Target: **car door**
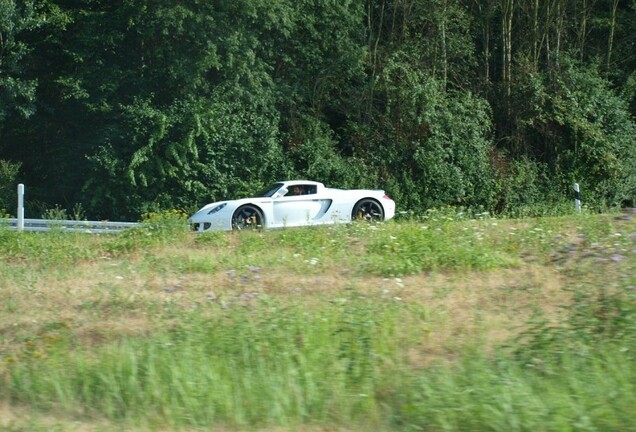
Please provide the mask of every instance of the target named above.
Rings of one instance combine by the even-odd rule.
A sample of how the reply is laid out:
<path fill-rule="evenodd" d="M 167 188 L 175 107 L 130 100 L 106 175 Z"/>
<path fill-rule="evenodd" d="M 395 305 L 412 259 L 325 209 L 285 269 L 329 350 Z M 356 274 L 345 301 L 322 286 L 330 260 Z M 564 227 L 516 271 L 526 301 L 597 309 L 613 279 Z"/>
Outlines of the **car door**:
<path fill-rule="evenodd" d="M 292 226 L 309 225 L 315 222 L 315 220 L 320 214 L 323 208 L 322 201 L 316 193 L 316 186 L 308 184 L 306 185 L 295 185 L 290 187 L 290 191 L 285 196 L 277 198 L 273 203 L 274 223 L 279 226 Z M 300 193 L 294 193 L 294 189 L 301 189 Z"/>

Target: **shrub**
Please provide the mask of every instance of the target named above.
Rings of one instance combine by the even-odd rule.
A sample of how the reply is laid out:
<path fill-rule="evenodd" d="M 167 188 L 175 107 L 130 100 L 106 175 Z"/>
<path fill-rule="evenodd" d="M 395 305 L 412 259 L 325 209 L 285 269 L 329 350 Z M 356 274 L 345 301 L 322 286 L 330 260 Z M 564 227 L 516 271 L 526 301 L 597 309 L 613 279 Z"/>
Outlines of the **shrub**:
<path fill-rule="evenodd" d="M 11 211 L 17 208 L 14 197 L 16 197 L 14 188 L 15 186 L 15 181 L 21 166 L 21 163 L 14 163 L 0 159 L 0 210 L 4 209 L 10 211 Z M 0 211 L 0 214 L 4 214 L 4 211 Z"/>

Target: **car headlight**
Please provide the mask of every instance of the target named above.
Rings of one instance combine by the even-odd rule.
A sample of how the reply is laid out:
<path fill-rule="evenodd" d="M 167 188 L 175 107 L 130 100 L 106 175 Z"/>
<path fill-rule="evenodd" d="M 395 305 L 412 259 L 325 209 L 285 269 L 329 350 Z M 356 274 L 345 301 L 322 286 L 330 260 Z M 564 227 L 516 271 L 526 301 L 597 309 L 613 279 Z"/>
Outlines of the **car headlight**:
<path fill-rule="evenodd" d="M 228 203 L 223 203 L 211 209 L 207 214 L 210 215 L 215 213 L 219 211 L 224 208 L 227 204 Z"/>

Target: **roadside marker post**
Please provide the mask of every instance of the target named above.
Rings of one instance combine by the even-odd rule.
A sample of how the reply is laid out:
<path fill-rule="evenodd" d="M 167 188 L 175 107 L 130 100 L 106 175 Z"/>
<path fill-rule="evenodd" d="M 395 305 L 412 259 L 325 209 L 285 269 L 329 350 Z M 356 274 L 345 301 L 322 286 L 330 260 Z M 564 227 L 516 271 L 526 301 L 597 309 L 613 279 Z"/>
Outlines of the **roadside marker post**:
<path fill-rule="evenodd" d="M 25 189 L 24 184 L 18 184 L 18 188 L 17 192 L 18 194 L 18 198 L 17 219 L 18 217 L 17 226 L 17 231 L 24 231 L 24 195 Z"/>
<path fill-rule="evenodd" d="M 582 211 L 581 210 L 580 190 L 579 185 L 578 183 L 574 183 L 574 189 L 575 195 L 574 193 L 575 201 L 575 210 L 578 212 Z"/>

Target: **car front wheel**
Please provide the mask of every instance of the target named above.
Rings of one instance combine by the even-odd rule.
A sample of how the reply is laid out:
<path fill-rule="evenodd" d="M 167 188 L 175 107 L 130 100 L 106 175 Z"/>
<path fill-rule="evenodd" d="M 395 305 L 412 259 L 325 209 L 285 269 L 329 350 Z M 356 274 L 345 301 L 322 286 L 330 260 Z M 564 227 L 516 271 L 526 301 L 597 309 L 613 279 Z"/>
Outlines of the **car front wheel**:
<path fill-rule="evenodd" d="M 264 219 L 261 211 L 257 207 L 250 205 L 245 205 L 236 210 L 232 217 L 232 230 L 258 229 L 262 228 Z"/>
<path fill-rule="evenodd" d="M 376 201 L 372 199 L 362 199 L 355 205 L 352 214 L 352 220 L 379 221 L 384 220 L 384 212 L 382 206 Z"/>

